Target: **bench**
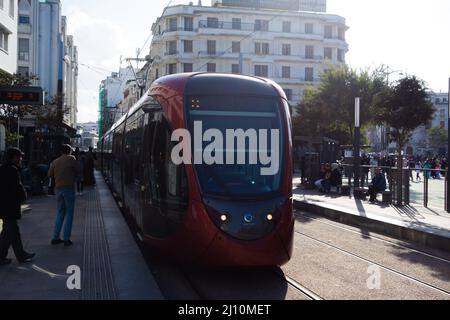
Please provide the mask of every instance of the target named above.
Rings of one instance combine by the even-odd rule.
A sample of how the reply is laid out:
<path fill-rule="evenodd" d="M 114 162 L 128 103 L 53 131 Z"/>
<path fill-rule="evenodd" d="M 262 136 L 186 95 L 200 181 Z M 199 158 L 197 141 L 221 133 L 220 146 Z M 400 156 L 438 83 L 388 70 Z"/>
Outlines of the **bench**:
<path fill-rule="evenodd" d="M 388 204 L 392 204 L 393 200 L 393 192 L 391 191 L 380 191 L 382 192 L 378 192 L 378 194 L 382 194 L 382 202 Z"/>

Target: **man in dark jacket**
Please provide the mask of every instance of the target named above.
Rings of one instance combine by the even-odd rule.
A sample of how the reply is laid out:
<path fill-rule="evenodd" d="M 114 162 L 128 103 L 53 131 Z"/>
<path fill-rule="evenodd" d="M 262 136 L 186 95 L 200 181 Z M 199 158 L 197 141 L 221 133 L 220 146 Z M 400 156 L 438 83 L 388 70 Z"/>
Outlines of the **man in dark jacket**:
<path fill-rule="evenodd" d="M 0 218 L 3 222 L 2 232 L 0 236 L 0 266 L 9 264 L 13 261 L 7 258 L 9 247 L 12 246 L 16 257 L 20 263 L 31 262 L 35 255 L 26 252 L 23 247 L 18 222 L 21 218 L 21 205 L 26 199 L 27 195 L 20 179 L 20 169 L 23 153 L 17 148 L 8 149 L 6 163 L 0 167 L 0 176 L 2 180 L 0 184 Z"/>
<path fill-rule="evenodd" d="M 381 168 L 377 168 L 375 171 L 375 176 L 372 181 L 371 185 L 369 186 L 369 190 L 368 192 L 370 196 L 370 202 L 375 202 L 377 192 L 385 191 L 387 187 L 386 179 L 383 173 L 382 172 Z"/>

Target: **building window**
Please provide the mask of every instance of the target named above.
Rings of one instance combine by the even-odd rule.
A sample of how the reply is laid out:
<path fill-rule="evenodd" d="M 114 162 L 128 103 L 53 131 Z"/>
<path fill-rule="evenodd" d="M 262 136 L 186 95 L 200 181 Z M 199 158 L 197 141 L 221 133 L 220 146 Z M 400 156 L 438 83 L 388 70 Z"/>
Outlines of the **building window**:
<path fill-rule="evenodd" d="M 290 33 L 291 31 L 291 22 L 289 21 L 283 21 L 283 25 L 282 29 L 284 33 L 285 32 Z"/>
<path fill-rule="evenodd" d="M 29 61 L 29 39 L 19 39 L 18 46 L 18 59 L 21 61 Z"/>
<path fill-rule="evenodd" d="M 9 3 L 9 13 L 10 17 L 14 18 L 15 14 L 15 0 L 10 0 Z"/>
<path fill-rule="evenodd" d="M 262 20 L 258 19 L 256 20 L 255 21 L 255 31 L 269 31 L 269 21 L 267 20 Z"/>
<path fill-rule="evenodd" d="M 331 48 L 324 48 L 324 55 L 325 59 L 327 59 L 332 60 L 333 56 L 333 49 Z"/>
<path fill-rule="evenodd" d="M 166 42 L 166 55 L 173 55 L 177 54 L 177 41 L 170 41 Z"/>
<path fill-rule="evenodd" d="M 282 78 L 290 78 L 291 76 L 291 67 L 287 66 L 282 66 Z"/>
<path fill-rule="evenodd" d="M 441 109 L 440 112 L 440 116 L 441 118 L 445 118 L 446 116 L 446 110 L 445 109 Z"/>
<path fill-rule="evenodd" d="M 2 9 L 3 11 L 4 7 L 4 0 L 0 0 L 0 9 Z"/>
<path fill-rule="evenodd" d="M 308 59 L 314 59 L 314 46 L 306 46 L 305 51 L 305 58 Z"/>
<path fill-rule="evenodd" d="M 441 121 L 440 123 L 440 127 L 443 128 L 445 128 L 445 121 Z"/>
<path fill-rule="evenodd" d="M 216 53 L 216 41 L 214 40 L 207 40 L 207 53 L 211 55 L 215 55 Z"/>
<path fill-rule="evenodd" d="M 338 58 L 337 58 L 339 62 L 345 62 L 344 53 L 345 52 L 341 49 L 338 49 Z"/>
<path fill-rule="evenodd" d="M 18 67 L 18 74 L 22 76 L 28 76 L 29 74 L 29 68 L 27 67 Z"/>
<path fill-rule="evenodd" d="M 183 43 L 184 49 L 184 53 L 193 53 L 193 41 L 191 40 L 184 40 Z"/>
<path fill-rule="evenodd" d="M 8 42 L 9 34 L 5 31 L 0 28 L 0 49 L 1 49 L 7 52 L 8 50 Z"/>
<path fill-rule="evenodd" d="M 171 74 L 173 74 L 177 73 L 177 64 L 168 64 L 167 67 L 166 73 L 170 75 Z"/>
<path fill-rule="evenodd" d="M 30 24 L 30 17 L 28 16 L 19 16 L 19 24 Z"/>
<path fill-rule="evenodd" d="M 184 30 L 187 31 L 194 31 L 194 19 L 191 17 L 185 17 L 184 20 Z"/>
<path fill-rule="evenodd" d="M 207 72 L 211 72 L 212 73 L 216 72 L 216 64 L 214 63 L 207 63 Z"/>
<path fill-rule="evenodd" d="M 338 38 L 341 40 L 345 40 L 345 32 L 343 28 L 338 28 Z"/>
<path fill-rule="evenodd" d="M 261 43 L 257 42 L 256 44 L 255 42 L 255 54 L 266 55 L 270 54 L 269 53 L 269 43 Z"/>
<path fill-rule="evenodd" d="M 305 33 L 308 34 L 313 34 L 314 32 L 314 25 L 311 23 L 306 23 L 305 26 Z"/>
<path fill-rule="evenodd" d="M 208 17 L 207 20 L 207 27 L 210 28 L 219 28 L 219 22 L 218 18 L 210 17 Z"/>
<path fill-rule="evenodd" d="M 241 51 L 241 43 L 239 42 L 232 42 L 232 53 L 240 53 Z"/>
<path fill-rule="evenodd" d="M 184 63 L 183 66 L 183 71 L 186 72 L 193 72 L 193 64 L 191 63 Z"/>
<path fill-rule="evenodd" d="M 290 56 L 291 54 L 291 44 L 283 44 L 282 47 L 282 55 L 286 56 Z"/>
<path fill-rule="evenodd" d="M 292 93 L 293 93 L 292 89 L 283 89 L 285 93 L 287 98 L 289 101 L 292 100 Z"/>
<path fill-rule="evenodd" d="M 240 18 L 233 18 L 232 21 L 232 29 L 239 30 L 242 28 L 242 23 Z"/>
<path fill-rule="evenodd" d="M 169 18 L 167 21 L 167 28 L 169 32 L 177 31 L 178 26 L 177 25 L 177 18 Z"/>
<path fill-rule="evenodd" d="M 268 66 L 266 65 L 255 65 L 255 76 L 266 77 L 268 77 Z"/>
<path fill-rule="evenodd" d="M 305 68 L 305 81 L 309 82 L 313 82 L 314 80 L 314 69 L 310 67 L 306 67 L 308 68 Z"/>
<path fill-rule="evenodd" d="M 438 98 L 435 99 L 435 104 L 440 104 L 440 99 Z"/>
<path fill-rule="evenodd" d="M 156 79 L 160 78 L 159 77 L 159 69 L 156 69 L 155 76 Z"/>
<path fill-rule="evenodd" d="M 234 74 L 238 74 L 240 73 L 239 70 L 239 64 L 232 64 L 231 72 Z"/>
<path fill-rule="evenodd" d="M 333 27 L 329 25 L 326 25 L 324 31 L 324 37 L 328 39 L 331 39 L 333 35 L 332 36 Z"/>

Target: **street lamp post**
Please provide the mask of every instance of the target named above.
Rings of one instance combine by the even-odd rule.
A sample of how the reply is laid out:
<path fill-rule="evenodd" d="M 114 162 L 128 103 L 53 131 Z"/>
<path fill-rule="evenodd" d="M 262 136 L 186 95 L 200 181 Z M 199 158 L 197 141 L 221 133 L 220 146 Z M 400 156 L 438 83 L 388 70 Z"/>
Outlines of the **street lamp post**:
<path fill-rule="evenodd" d="M 358 96 L 355 100 L 355 127 L 354 148 L 354 188 L 359 188 L 360 176 L 360 171 L 359 173 L 360 165 L 360 99 Z"/>

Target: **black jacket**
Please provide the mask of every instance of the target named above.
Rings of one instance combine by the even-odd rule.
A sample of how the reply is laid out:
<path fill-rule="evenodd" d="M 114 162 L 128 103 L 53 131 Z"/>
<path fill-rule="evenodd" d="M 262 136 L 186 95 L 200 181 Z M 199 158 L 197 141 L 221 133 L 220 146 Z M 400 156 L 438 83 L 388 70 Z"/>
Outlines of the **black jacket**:
<path fill-rule="evenodd" d="M 27 196 L 26 192 L 21 182 L 19 168 L 10 162 L 8 162 L 0 167 L 0 219 L 13 220 L 17 220 L 21 219 L 21 204 L 26 200 Z"/>

